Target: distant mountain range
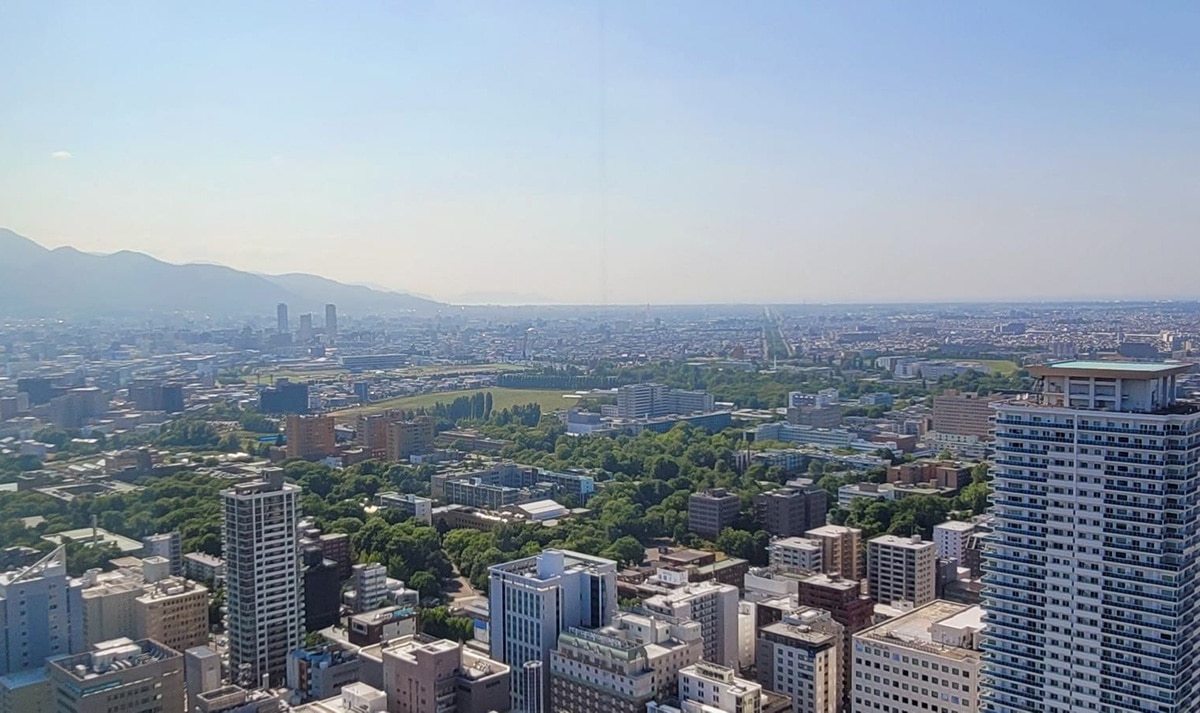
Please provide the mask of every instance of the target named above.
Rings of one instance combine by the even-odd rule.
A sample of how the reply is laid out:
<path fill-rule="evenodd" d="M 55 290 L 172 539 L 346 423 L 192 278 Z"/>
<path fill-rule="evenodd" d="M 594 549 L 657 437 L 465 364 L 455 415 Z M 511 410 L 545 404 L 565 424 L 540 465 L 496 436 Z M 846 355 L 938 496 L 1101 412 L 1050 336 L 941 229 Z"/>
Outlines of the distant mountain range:
<path fill-rule="evenodd" d="M 104 255 L 85 253 L 69 246 L 51 250 L 12 231 L 0 227 L 0 316 L 18 317 L 115 316 L 182 312 L 220 316 L 254 314 L 273 315 L 277 303 L 288 303 L 294 319 L 303 312 L 323 313 L 325 303 L 335 303 L 341 313 L 357 314 L 433 313 L 445 306 L 439 302 L 407 294 L 342 283 L 309 274 L 261 275 L 217 265 L 167 263 L 142 253 L 125 251 Z"/>

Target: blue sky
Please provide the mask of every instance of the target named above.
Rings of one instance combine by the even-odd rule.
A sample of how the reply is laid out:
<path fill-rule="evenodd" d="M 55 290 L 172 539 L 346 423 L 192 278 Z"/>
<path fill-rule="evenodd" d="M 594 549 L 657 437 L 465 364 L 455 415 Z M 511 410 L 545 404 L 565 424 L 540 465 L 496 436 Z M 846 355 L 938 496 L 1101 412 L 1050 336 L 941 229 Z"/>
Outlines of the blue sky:
<path fill-rule="evenodd" d="M 44 243 L 98 251 L 137 249 L 174 262 L 205 261 L 265 272 L 302 271 L 449 298 L 474 293 L 538 294 L 561 302 L 763 302 L 1200 296 L 1191 268 L 1200 262 L 1200 91 L 1200 5 L 1180 2 L 828 3 L 785 2 L 306 2 L 190 3 L 21 1 L 0 5 L 0 223 Z"/>

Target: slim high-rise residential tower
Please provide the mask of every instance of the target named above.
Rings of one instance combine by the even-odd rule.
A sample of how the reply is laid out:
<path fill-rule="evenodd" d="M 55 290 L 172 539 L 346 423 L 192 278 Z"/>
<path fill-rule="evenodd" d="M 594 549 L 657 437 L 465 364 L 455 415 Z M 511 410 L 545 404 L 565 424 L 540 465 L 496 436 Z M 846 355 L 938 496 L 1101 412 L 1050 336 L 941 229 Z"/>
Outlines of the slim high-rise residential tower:
<path fill-rule="evenodd" d="M 297 531 L 300 487 L 284 482 L 282 468 L 263 469 L 261 480 L 242 483 L 222 492 L 224 507 L 224 543 L 230 667 L 234 681 L 247 688 L 258 687 L 266 675 L 272 685 L 282 685 L 286 678 L 288 652 L 302 646 L 304 634 L 303 592 Z"/>
<path fill-rule="evenodd" d="M 280 334 L 288 334 L 290 331 L 289 317 L 288 310 L 288 305 L 284 303 L 277 304 L 277 332 Z"/>
<path fill-rule="evenodd" d="M 1189 365 L 1075 361 L 1029 369 L 1038 381 L 1037 394 L 995 403 L 994 531 L 985 554 L 983 710 L 988 713 L 1191 713 L 1200 709 L 1200 562 L 1200 406 L 1176 400 L 1176 377 L 1192 369 Z"/>

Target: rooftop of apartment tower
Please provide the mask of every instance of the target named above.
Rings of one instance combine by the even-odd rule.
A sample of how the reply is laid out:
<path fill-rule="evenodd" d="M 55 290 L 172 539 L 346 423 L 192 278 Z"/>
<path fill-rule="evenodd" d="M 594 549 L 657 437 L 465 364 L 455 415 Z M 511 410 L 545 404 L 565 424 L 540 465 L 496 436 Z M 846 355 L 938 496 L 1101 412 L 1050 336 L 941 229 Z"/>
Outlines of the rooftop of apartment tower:
<path fill-rule="evenodd" d="M 1174 362 L 1132 362 L 1110 361 L 1066 361 L 1045 365 L 1029 367 L 1030 373 L 1037 377 L 1056 376 L 1075 376 L 1087 378 L 1154 378 L 1190 372 L 1195 369 L 1195 364 Z"/>

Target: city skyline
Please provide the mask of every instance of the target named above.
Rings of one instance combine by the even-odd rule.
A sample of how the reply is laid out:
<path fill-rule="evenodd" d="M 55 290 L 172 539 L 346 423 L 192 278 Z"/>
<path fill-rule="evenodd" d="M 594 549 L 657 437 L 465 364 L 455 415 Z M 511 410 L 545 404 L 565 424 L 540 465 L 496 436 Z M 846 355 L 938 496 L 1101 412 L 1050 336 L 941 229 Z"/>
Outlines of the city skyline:
<path fill-rule="evenodd" d="M 1140 13 L 1118 4 L 1013 4 L 984 8 L 759 5 L 732 10 L 717 3 L 589 6 L 459 4 L 426 8 L 293 6 L 267 2 L 233 11 L 134 4 L 117 8 L 53 1 L 5 8 L 0 62 L 23 69 L 0 81 L 0 222 L 51 246 L 72 245 L 86 251 L 138 250 L 171 262 L 211 262 L 264 273 L 307 272 L 460 302 L 471 296 L 512 294 L 570 304 L 1188 298 L 1186 265 L 1200 256 L 1188 230 L 1198 218 L 1185 168 L 1200 149 L 1191 130 L 1200 107 L 1184 86 L 1197 67 L 1189 33 L 1200 18 L 1195 7 L 1161 5 Z M 1132 243 L 1173 257 L 1130 280 L 1124 250 Z M 1053 280 L 1025 280 L 1033 252 L 1048 264 L 1072 265 Z M 937 280 L 902 281 L 911 272 L 937 272 Z"/>

